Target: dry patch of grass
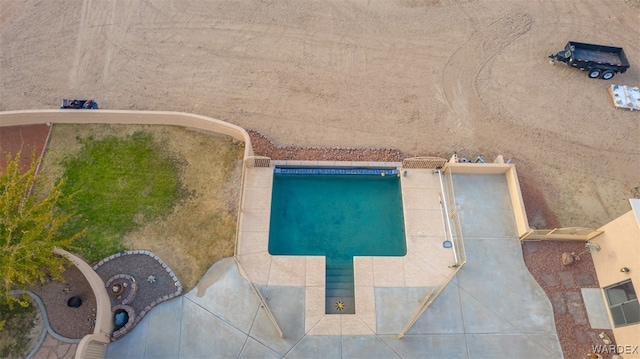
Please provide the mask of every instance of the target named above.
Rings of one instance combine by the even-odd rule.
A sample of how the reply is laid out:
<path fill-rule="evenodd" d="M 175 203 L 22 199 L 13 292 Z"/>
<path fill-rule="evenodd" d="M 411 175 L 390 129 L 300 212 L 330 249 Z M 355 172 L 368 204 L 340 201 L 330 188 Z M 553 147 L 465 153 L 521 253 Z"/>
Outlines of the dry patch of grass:
<path fill-rule="evenodd" d="M 184 288 L 193 288 L 209 267 L 216 261 L 233 255 L 241 175 L 242 146 L 232 144 L 228 139 L 191 132 L 194 140 L 183 143 L 184 147 L 180 151 L 188 163 L 181 175 L 182 182 L 193 195 L 186 201 L 178 205 L 172 214 L 163 220 L 148 225 L 138 231 L 133 232 L 125 237 L 125 243 L 128 247 L 151 250 L 165 260 L 183 282 Z"/>
<path fill-rule="evenodd" d="M 139 131 L 147 132 L 168 151 L 179 167 L 181 185 L 187 193 L 168 215 L 126 234 L 123 239 L 126 248 L 150 250 L 160 256 L 172 268 L 187 290 L 193 287 L 210 266 L 218 260 L 232 255 L 235 242 L 236 219 L 240 185 L 243 144 L 236 143 L 228 137 L 198 132 L 183 128 L 168 126 L 92 125 L 54 125 L 42 170 L 50 178 L 59 178 L 64 172 L 63 161 L 78 153 L 82 146 L 76 139 L 92 136 L 96 140 L 113 136 L 125 137 Z"/>

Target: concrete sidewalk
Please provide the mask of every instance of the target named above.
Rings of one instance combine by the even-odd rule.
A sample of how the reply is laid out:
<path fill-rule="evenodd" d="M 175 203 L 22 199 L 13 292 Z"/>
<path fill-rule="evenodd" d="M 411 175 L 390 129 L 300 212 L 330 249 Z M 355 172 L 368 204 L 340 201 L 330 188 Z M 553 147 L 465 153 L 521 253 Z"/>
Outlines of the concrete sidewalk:
<path fill-rule="evenodd" d="M 556 332 L 551 304 L 524 265 L 521 246 L 515 232 L 515 226 L 505 177 L 501 175 L 454 175 L 454 182 L 466 246 L 467 262 L 457 276 L 401 340 L 395 338 L 430 287 L 400 288 L 375 287 L 377 335 L 353 336 L 322 336 L 304 335 L 304 287 L 287 287 L 265 286 L 259 287 L 286 336 L 281 340 L 262 309 L 248 282 L 240 275 L 233 259 L 225 259 L 213 265 L 196 288 L 182 297 L 159 305 L 144 318 L 132 332 L 107 347 L 107 358 L 283 358 L 444 358 L 562 358 L 562 352 Z"/>

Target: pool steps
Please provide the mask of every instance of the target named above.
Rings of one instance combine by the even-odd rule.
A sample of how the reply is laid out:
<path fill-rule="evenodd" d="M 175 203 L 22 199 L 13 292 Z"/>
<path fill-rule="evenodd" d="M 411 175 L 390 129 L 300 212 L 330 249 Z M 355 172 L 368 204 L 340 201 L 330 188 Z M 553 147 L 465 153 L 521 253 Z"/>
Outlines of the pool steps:
<path fill-rule="evenodd" d="M 327 261 L 326 268 L 326 314 L 355 314 L 354 299 L 354 271 L 352 261 L 346 262 L 337 262 Z M 345 304 L 345 309 L 340 311 L 335 308 L 335 305 L 339 300 Z"/>

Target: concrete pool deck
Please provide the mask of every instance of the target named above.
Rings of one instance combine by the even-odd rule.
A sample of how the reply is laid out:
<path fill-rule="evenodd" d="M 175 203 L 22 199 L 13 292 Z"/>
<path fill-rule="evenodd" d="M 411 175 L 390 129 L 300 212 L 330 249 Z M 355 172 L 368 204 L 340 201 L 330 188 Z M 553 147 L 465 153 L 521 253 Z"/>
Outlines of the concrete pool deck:
<path fill-rule="evenodd" d="M 127 335 L 107 347 L 107 358 L 211 357 L 264 358 L 363 357 L 380 358 L 439 357 L 456 358 L 562 358 L 562 352 L 555 328 L 553 313 L 549 300 L 525 267 L 517 234 L 505 175 L 454 174 L 453 178 L 465 241 L 467 262 L 445 289 L 401 340 L 396 336 L 430 288 L 430 285 L 407 286 L 412 280 L 402 261 L 403 277 L 398 276 L 394 285 L 375 286 L 377 277 L 383 284 L 391 274 L 378 271 L 373 263 L 367 268 L 373 297 L 375 321 L 370 318 L 361 319 L 373 333 L 355 334 L 343 321 L 344 315 L 333 315 L 334 319 L 322 324 L 322 317 L 309 331 L 307 277 L 314 284 L 319 284 L 322 276 L 312 269 L 324 270 L 321 263 L 294 262 L 294 267 L 287 267 L 272 259 L 268 266 L 245 270 L 261 273 L 261 282 L 256 282 L 286 337 L 281 339 L 251 289 L 251 285 L 240 273 L 233 259 L 226 259 L 213 265 L 196 288 L 184 296 L 158 306 L 152 311 Z M 443 236 L 442 215 L 430 203 L 404 201 L 406 213 L 424 211 L 434 217 L 416 228 L 416 241 Z M 412 187 L 407 180 L 430 183 L 431 170 L 411 170 L 401 184 L 408 190 Z M 256 220 L 253 225 L 264 221 L 264 211 L 270 208 L 264 203 L 255 203 L 242 214 Z M 242 234 L 267 241 L 250 223 L 241 223 Z M 252 179 L 247 174 L 247 182 L 269 187 L 268 175 L 257 175 Z M 252 246 L 238 244 L 241 256 L 262 253 Z M 428 197 L 431 192 L 426 184 L 424 188 L 416 187 L 412 197 L 422 193 Z M 259 191 L 250 189 L 245 195 L 253 191 L 256 199 L 266 200 Z M 327 329 L 327 335 L 314 330 L 320 324 Z M 287 284 L 287 275 L 293 276 L 295 285 Z M 247 257 L 240 261 L 247 267 Z M 438 250 L 443 248 L 439 237 Z M 410 235 L 407 230 L 408 247 Z"/>
<path fill-rule="evenodd" d="M 265 168 L 248 168 L 245 175 L 244 190 L 238 245 L 238 259 L 248 279 L 257 285 L 276 286 L 305 286 L 305 334 L 310 335 L 372 335 L 377 333 L 375 288 L 384 287 L 412 288 L 417 287 L 434 287 L 443 283 L 453 270 L 454 259 L 452 249 L 446 249 L 442 246 L 445 236 L 439 199 L 440 187 L 438 176 L 431 170 L 408 170 L 408 176 L 400 176 L 401 182 L 407 251 L 407 256 L 398 257 L 362 256 L 354 258 L 355 314 L 325 314 L 325 258 L 317 256 L 271 256 L 268 251 L 269 225 L 273 176 L 273 167 Z M 400 163 L 337 162 L 273 161 L 275 165 L 328 166 L 337 167 L 360 166 L 377 166 L 400 167 Z M 410 314 L 415 308 L 411 307 L 406 309 Z"/>

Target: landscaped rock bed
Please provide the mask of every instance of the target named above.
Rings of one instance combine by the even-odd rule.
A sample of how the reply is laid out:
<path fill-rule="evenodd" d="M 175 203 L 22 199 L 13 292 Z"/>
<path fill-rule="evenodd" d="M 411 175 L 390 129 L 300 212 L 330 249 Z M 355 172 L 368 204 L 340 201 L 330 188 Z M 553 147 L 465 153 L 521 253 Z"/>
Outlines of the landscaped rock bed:
<path fill-rule="evenodd" d="M 562 347 L 565 358 L 577 358 L 586 357 L 593 345 L 603 345 L 604 343 L 598 336 L 599 332 L 604 332 L 615 342 L 612 330 L 593 329 L 590 327 L 584 301 L 582 297 L 581 288 L 599 288 L 597 277 L 591 255 L 587 253 L 580 255 L 581 259 L 568 266 L 563 265 L 561 259 L 562 253 L 567 252 L 583 253 L 585 249 L 584 241 L 531 241 L 523 243 L 523 251 L 525 263 L 531 273 L 550 299 L 554 312 L 556 328 Z M 612 357 L 605 353 L 604 358 Z"/>
<path fill-rule="evenodd" d="M 301 160 L 318 161 L 322 160 L 333 161 L 365 161 L 388 162 L 399 162 L 406 158 L 413 156 L 395 149 L 381 148 L 377 149 L 359 148 L 333 148 L 311 147 L 278 147 L 270 140 L 259 132 L 248 130 L 250 136 L 253 149 L 255 155 L 266 156 L 274 160 Z"/>
<path fill-rule="evenodd" d="M 34 285 L 28 289 L 38 296 L 42 301 L 45 307 L 49 323 L 54 332 L 64 337 L 72 339 L 80 339 L 93 332 L 96 314 L 96 300 L 90 285 L 82 273 L 74 265 L 70 265 L 63 274 L 64 282 L 50 281 L 41 285 Z M 67 305 L 67 300 L 74 295 L 80 297 L 82 304 L 76 308 L 72 308 Z"/>
<path fill-rule="evenodd" d="M 164 301 L 174 298 L 182 293 L 182 284 L 164 261 L 149 251 L 137 250 L 133 251 L 126 251 L 115 254 L 99 262 L 94 269 L 103 280 L 111 302 L 112 313 L 119 315 L 113 335 L 113 339 L 118 339 L 129 331 L 154 307 Z M 122 313 L 127 313 L 121 317 Z M 123 320 L 120 324 L 118 320 Z"/>

